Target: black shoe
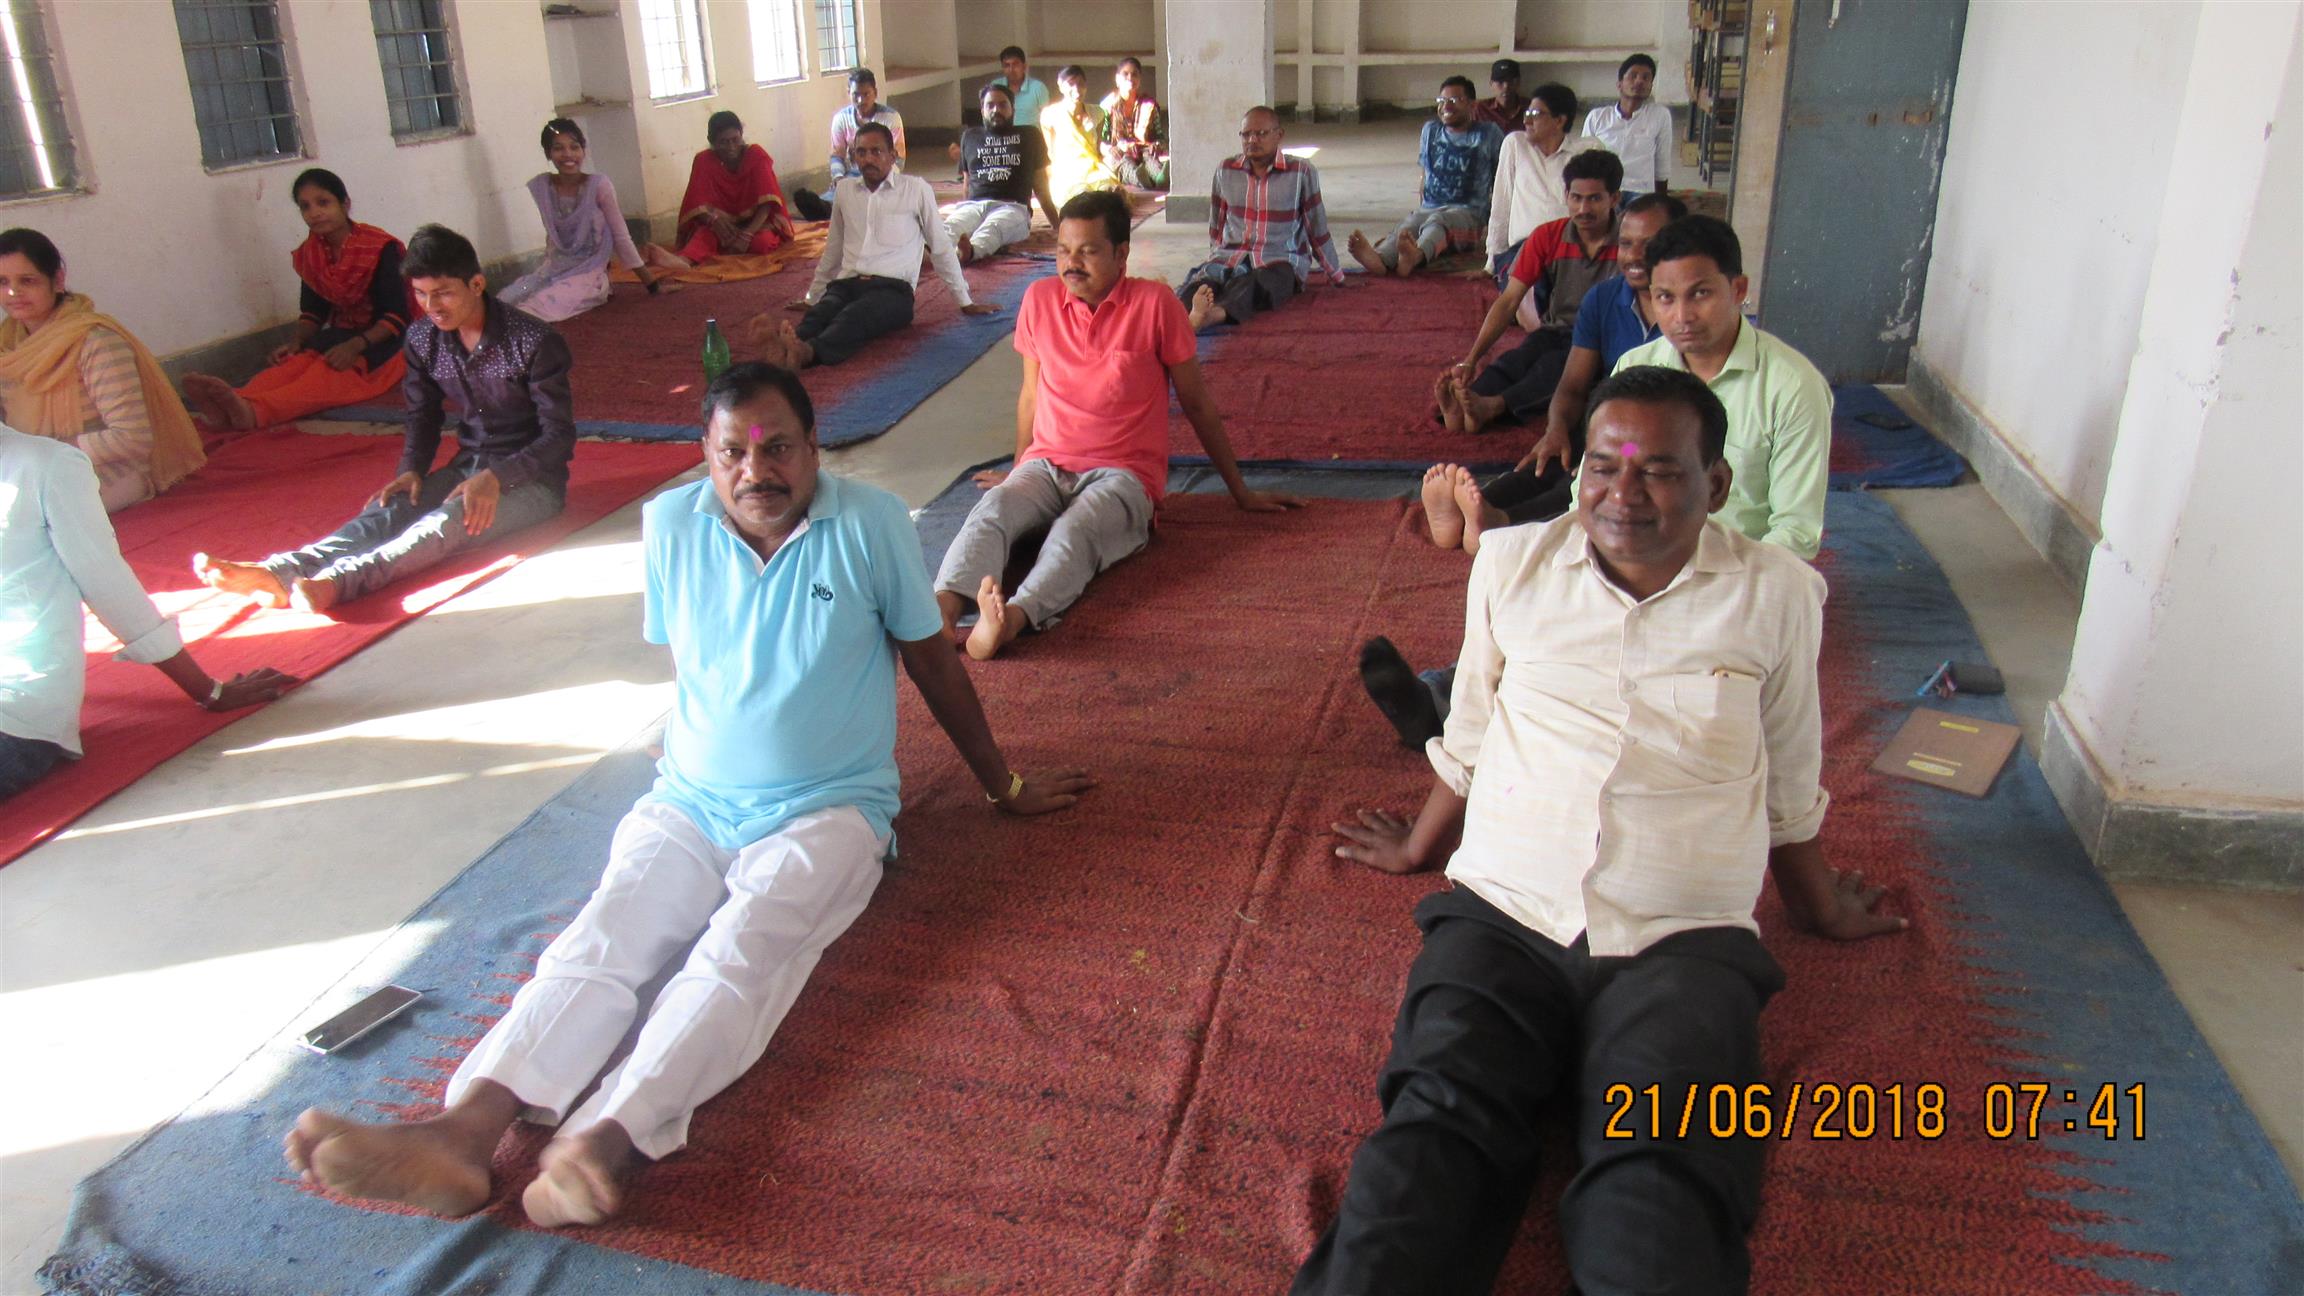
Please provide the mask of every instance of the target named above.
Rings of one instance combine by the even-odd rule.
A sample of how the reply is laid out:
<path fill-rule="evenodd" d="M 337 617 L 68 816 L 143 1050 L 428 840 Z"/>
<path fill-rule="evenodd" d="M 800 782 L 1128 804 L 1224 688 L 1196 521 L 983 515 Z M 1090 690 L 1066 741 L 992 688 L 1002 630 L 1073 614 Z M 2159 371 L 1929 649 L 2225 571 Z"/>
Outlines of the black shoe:
<path fill-rule="evenodd" d="M 1362 646 L 1359 667 L 1360 678 L 1369 697 L 1392 724 L 1405 747 L 1421 751 L 1428 740 L 1442 734 L 1443 724 L 1429 689 L 1388 639 L 1376 636 Z"/>

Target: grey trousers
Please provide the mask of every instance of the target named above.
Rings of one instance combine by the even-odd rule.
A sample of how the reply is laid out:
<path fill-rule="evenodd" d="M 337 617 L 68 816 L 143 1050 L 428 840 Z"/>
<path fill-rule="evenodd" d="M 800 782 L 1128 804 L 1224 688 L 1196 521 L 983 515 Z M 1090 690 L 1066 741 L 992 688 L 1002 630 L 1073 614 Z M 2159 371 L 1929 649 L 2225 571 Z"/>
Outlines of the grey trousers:
<path fill-rule="evenodd" d="M 554 517 L 563 509 L 564 490 L 542 482 L 532 482 L 502 492 L 491 526 L 477 537 L 466 533 L 462 501 L 446 502 L 448 495 L 478 468 L 459 459 L 425 477 L 413 506 L 402 496 L 385 505 L 370 505 L 331 534 L 303 548 L 275 554 L 260 563 L 285 585 L 299 578 L 328 578 L 336 583 L 340 601 L 360 597 L 400 578 L 422 571 L 463 550 L 480 546 Z"/>
<path fill-rule="evenodd" d="M 1122 468 L 1098 468 L 1074 474 L 1041 459 L 1024 463 L 979 500 L 948 549 L 936 580 L 936 590 L 975 600 L 983 577 L 999 578 L 1016 543 L 1035 529 L 1048 528 L 1037 559 L 1010 601 L 1024 613 L 1032 629 L 1047 629 L 1080 595 L 1097 574 L 1143 548 L 1149 538 L 1153 504 L 1140 479 Z"/>
<path fill-rule="evenodd" d="M 1376 245 L 1377 254 L 1388 269 L 1397 266 L 1399 241 L 1404 237 L 1417 244 L 1426 262 L 1438 258 L 1454 241 L 1470 246 L 1486 228 L 1486 213 L 1461 204 L 1437 207 L 1420 207 L 1406 216 L 1396 230 Z"/>

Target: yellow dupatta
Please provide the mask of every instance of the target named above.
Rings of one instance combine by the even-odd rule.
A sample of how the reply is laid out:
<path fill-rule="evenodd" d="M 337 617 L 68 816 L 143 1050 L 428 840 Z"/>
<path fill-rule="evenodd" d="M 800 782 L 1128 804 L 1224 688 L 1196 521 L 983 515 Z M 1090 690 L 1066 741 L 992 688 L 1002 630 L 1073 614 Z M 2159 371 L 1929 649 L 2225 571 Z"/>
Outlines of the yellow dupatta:
<path fill-rule="evenodd" d="M 0 324 L 0 390 L 5 390 L 8 422 L 19 431 L 72 443 L 84 432 L 87 414 L 79 369 L 80 351 L 91 329 L 105 328 L 120 336 L 132 351 L 154 439 L 150 475 L 155 494 L 162 491 L 206 463 L 200 436 L 183 404 L 150 351 L 117 321 L 98 312 L 85 294 L 63 294 L 50 318 L 34 333 L 13 317 Z"/>

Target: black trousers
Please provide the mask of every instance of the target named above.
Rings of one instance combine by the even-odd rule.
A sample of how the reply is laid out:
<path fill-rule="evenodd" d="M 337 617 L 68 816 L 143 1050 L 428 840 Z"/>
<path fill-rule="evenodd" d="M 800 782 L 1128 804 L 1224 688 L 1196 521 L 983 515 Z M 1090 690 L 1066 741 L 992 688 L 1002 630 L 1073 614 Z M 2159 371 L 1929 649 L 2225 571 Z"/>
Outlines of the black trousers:
<path fill-rule="evenodd" d="M 1413 1296 L 1489 1292 L 1529 1202 L 1535 1171 L 1539 1112 L 1561 1094 L 1572 1098 L 1581 1164 L 1558 1207 L 1565 1252 L 1580 1295 L 1743 1293 L 1750 1269 L 1745 1237 L 1756 1216 L 1765 1140 L 1713 1139 L 1705 1112 L 1709 1086 L 1757 1082 L 1759 1011 L 1784 978 L 1752 932 L 1725 927 L 1679 933 L 1630 958 L 1593 958 L 1581 940 L 1563 949 L 1516 922 L 1463 887 L 1428 896 L 1415 913 L 1425 940 L 1408 978 L 1379 1090 L 1385 1116 L 1355 1155 L 1337 1218 L 1303 1264 L 1291 1291 L 1339 1296 Z M 1602 1100 L 1609 1085 L 1661 1086 L 1665 1138 L 1649 1139 L 1645 1098 L 1621 1121 L 1636 1137 L 1605 1136 L 1618 1106 Z M 1676 1117 L 1690 1085 L 1705 1087 L 1688 1138 L 1676 1138 Z"/>
<path fill-rule="evenodd" d="M 1527 424 L 1543 413 L 1563 373 L 1572 343 L 1572 333 L 1566 328 L 1542 328 L 1528 334 L 1519 345 L 1490 363 L 1472 383 L 1470 390 L 1483 396 L 1502 396 L 1511 415 L 1517 421 Z"/>
<path fill-rule="evenodd" d="M 832 186 L 828 185 L 826 193 L 820 196 L 804 188 L 795 188 L 791 194 L 793 215 L 805 220 L 827 220 L 830 216 L 830 198 Z"/>
<path fill-rule="evenodd" d="M 1210 261 L 1190 272 L 1177 292 L 1188 308 L 1198 289 L 1203 285 L 1213 288 L 1217 302 L 1235 324 L 1244 324 L 1260 311 L 1274 309 L 1286 303 L 1299 291 L 1294 267 L 1286 262 L 1270 263 L 1255 268 L 1245 264 L 1230 266 Z"/>
<path fill-rule="evenodd" d="M 796 335 L 814 346 L 816 363 L 828 365 L 842 363 L 869 341 L 910 325 L 914 312 L 914 289 L 901 279 L 872 276 L 852 276 L 835 280 L 797 326 Z"/>
<path fill-rule="evenodd" d="M 55 742 L 0 733 L 0 800 L 6 799 L 36 782 L 67 756 L 65 749 Z"/>

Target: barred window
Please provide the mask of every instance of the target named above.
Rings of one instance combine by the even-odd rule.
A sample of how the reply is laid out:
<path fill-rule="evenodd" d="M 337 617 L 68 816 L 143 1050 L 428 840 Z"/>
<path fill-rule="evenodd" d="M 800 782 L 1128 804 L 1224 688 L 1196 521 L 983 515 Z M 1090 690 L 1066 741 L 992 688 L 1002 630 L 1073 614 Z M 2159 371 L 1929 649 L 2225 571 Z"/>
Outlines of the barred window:
<path fill-rule="evenodd" d="M 698 0 L 642 0 L 642 35 L 647 58 L 650 97 L 658 101 L 706 94 L 710 87 L 710 73 L 704 43 L 703 23 Z"/>
<path fill-rule="evenodd" d="M 748 0 L 755 82 L 763 84 L 800 78 L 805 73 L 800 38 L 800 15 L 798 0 Z"/>
<path fill-rule="evenodd" d="M 463 125 L 445 0 L 370 0 L 371 19 L 383 75 L 392 131 L 396 139 L 459 130 Z"/>
<path fill-rule="evenodd" d="M 191 90 L 204 164 L 211 170 L 246 162 L 301 156 L 302 145 L 291 92 L 286 53 L 275 0 L 173 0 Z"/>
<path fill-rule="evenodd" d="M 42 15 L 34 0 L 0 0 L 0 50 L 7 62 L 6 108 L 0 111 L 0 199 L 67 191 L 75 185 L 74 161 Z"/>
<path fill-rule="evenodd" d="M 844 72 L 862 66 L 861 34 L 856 0 L 814 0 L 817 29 L 817 45 L 820 73 Z"/>

